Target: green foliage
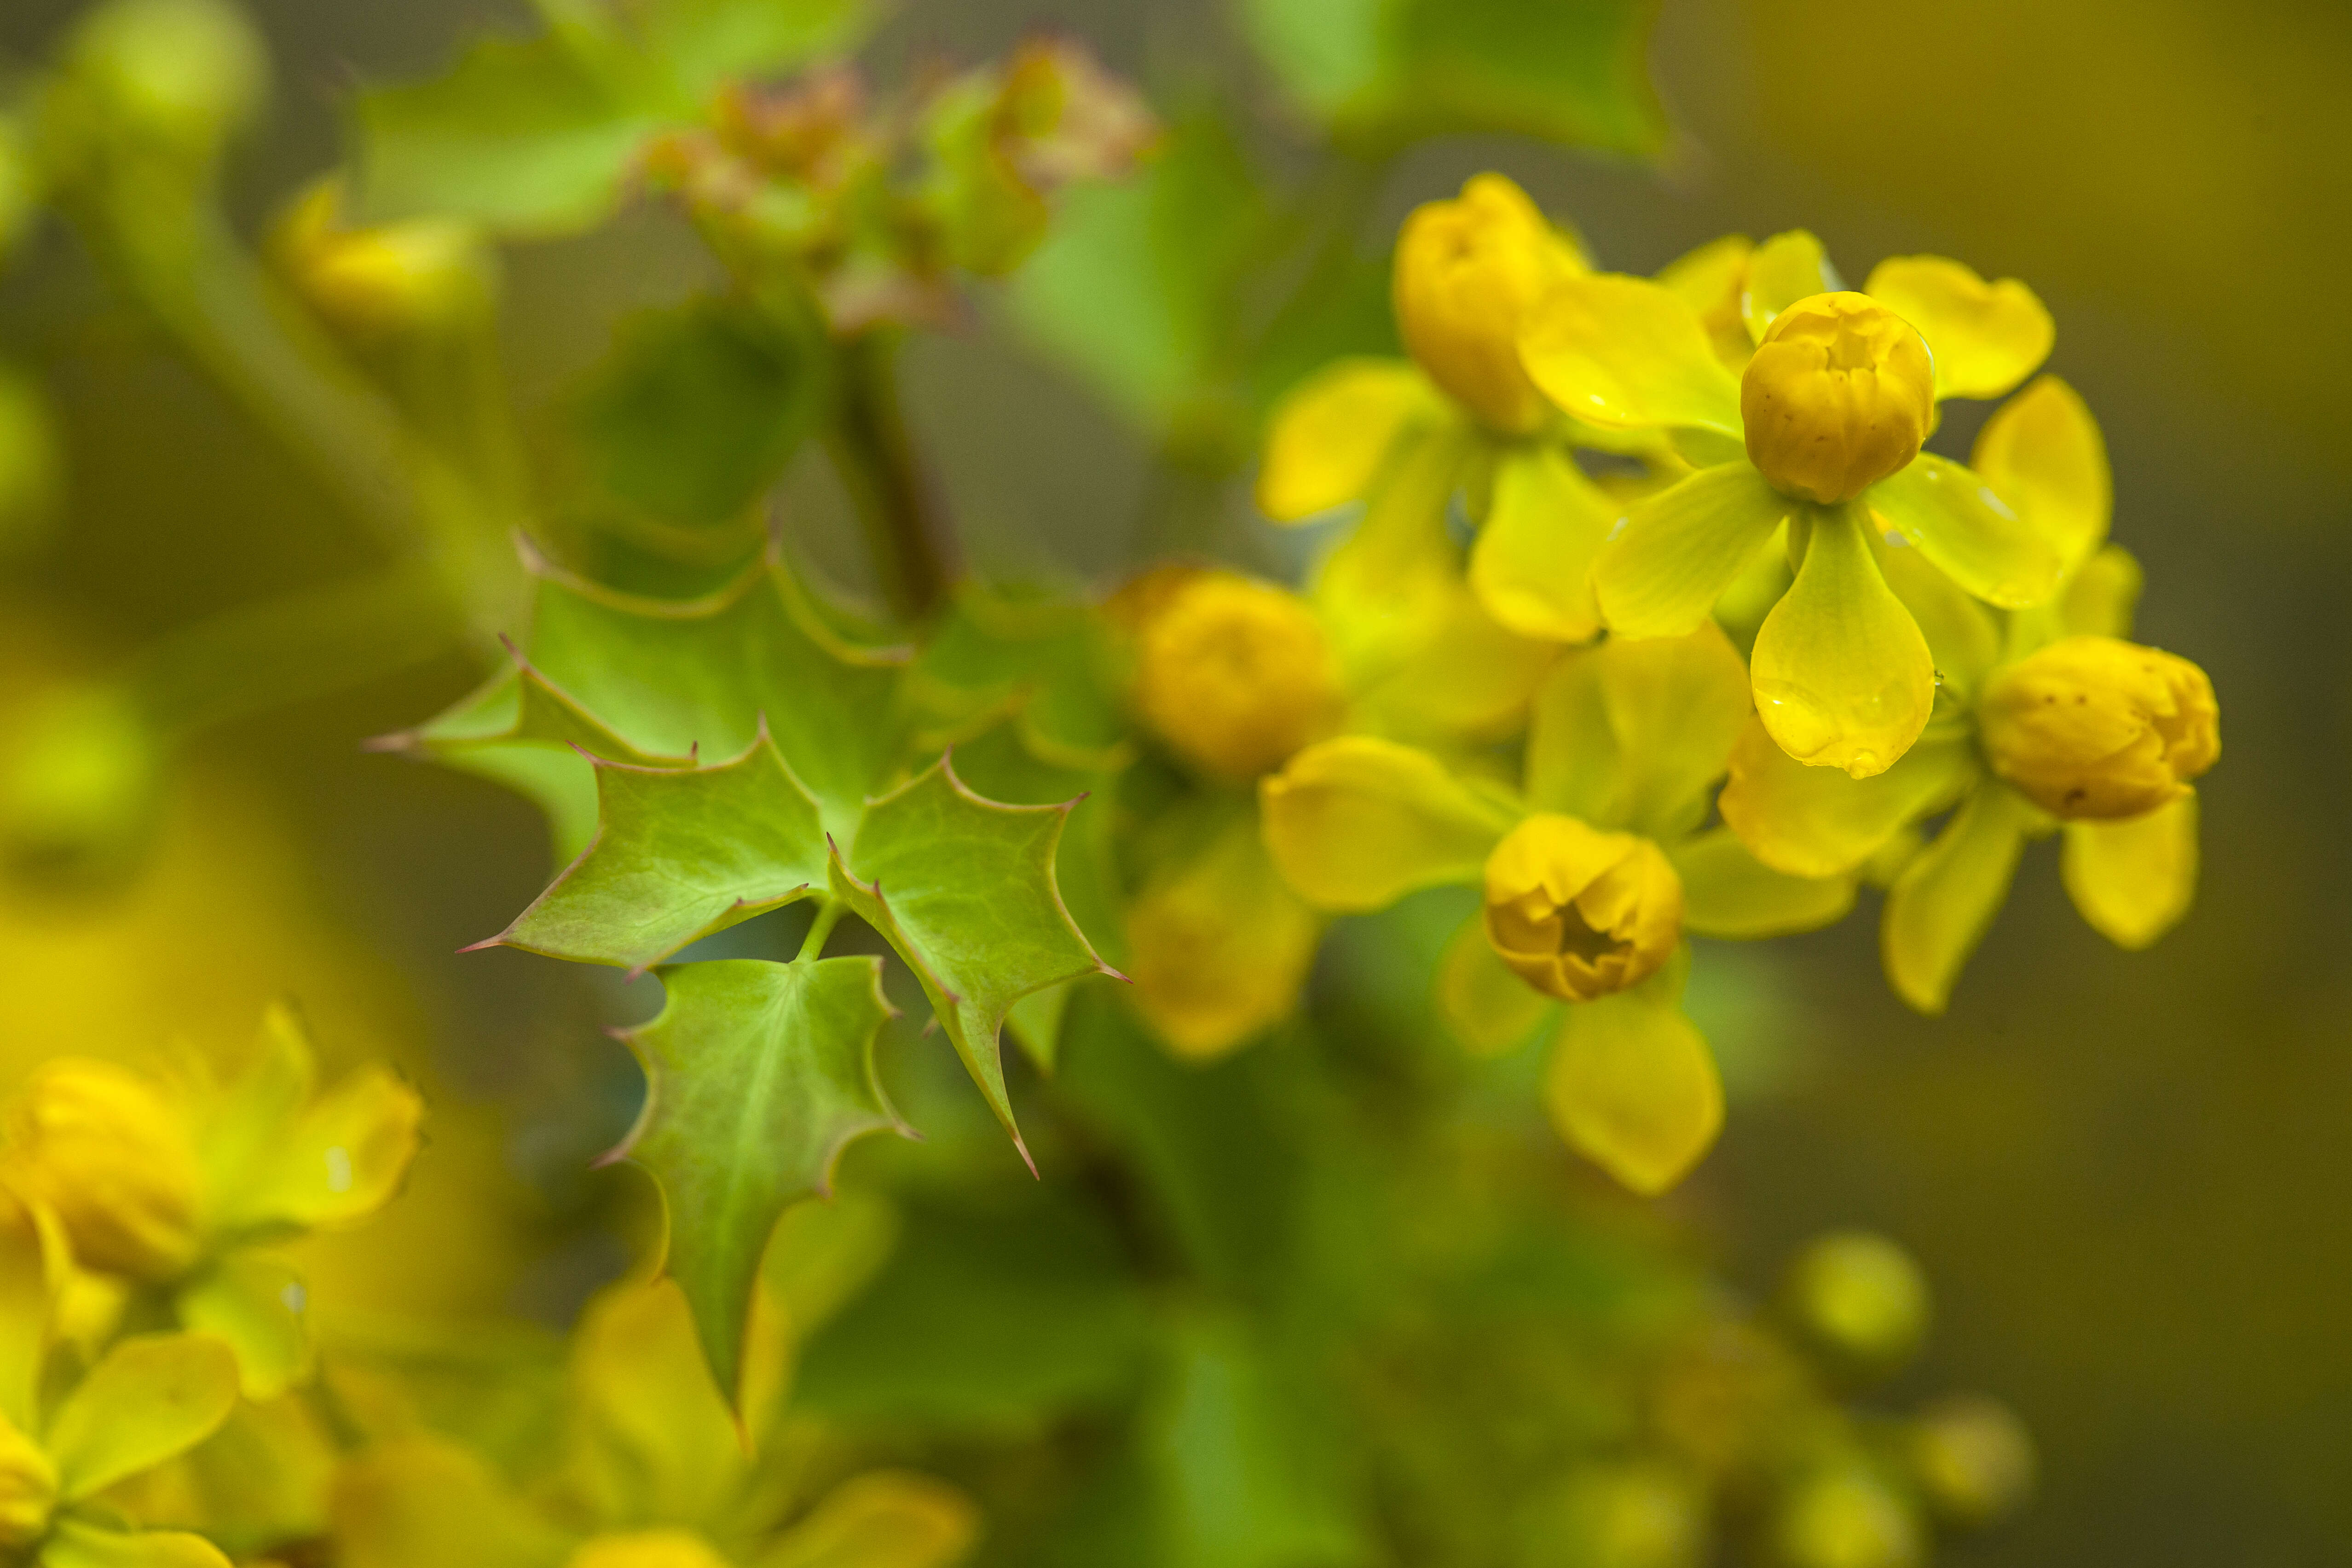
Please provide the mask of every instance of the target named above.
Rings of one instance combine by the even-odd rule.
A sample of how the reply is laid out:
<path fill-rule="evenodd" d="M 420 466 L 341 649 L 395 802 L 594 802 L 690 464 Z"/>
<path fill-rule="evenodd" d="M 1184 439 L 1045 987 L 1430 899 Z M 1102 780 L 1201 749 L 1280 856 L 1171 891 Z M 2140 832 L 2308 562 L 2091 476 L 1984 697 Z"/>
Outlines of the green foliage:
<path fill-rule="evenodd" d="M 1663 119 L 1645 68 L 1651 0 L 1236 0 L 1244 32 L 1293 99 L 1344 139 L 1377 148 L 1427 135 L 1504 132 L 1633 153 L 1654 153 L 1664 138 Z"/>
<path fill-rule="evenodd" d="M 778 481 L 818 414 L 820 364 L 812 350 L 740 301 L 702 298 L 676 309 L 647 312 L 623 325 L 611 357 L 580 403 L 579 434 L 606 491 L 660 521 L 690 527 L 734 521 Z"/>
<path fill-rule="evenodd" d="M 802 1196 L 829 1192 L 833 1164 L 856 1137 L 899 1126 L 874 1076 L 873 1046 L 891 1010 L 881 995 L 879 959 L 845 957 L 796 962 L 723 961 L 673 966 L 659 974 L 667 995 L 662 1015 L 625 1037 L 646 1073 L 645 1110 L 620 1152 L 652 1174 L 661 1187 L 667 1221 L 667 1269 L 683 1287 L 718 1384 L 730 1393 L 739 1387 L 744 1321 L 763 1251 L 783 1209 Z"/>

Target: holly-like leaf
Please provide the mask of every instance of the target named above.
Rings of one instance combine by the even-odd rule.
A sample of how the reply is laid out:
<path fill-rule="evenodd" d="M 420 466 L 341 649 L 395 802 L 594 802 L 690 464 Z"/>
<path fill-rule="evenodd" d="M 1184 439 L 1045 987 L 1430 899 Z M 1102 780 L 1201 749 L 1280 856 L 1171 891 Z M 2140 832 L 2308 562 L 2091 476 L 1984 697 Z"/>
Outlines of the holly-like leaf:
<path fill-rule="evenodd" d="M 667 1001 L 656 1019 L 624 1035 L 648 1079 L 644 1110 L 618 1153 L 651 1173 L 661 1188 L 667 1222 L 667 1271 L 684 1289 L 719 1388 L 733 1401 L 739 1385 L 743 1332 L 763 1248 L 780 1215 L 796 1199 L 829 1193 L 833 1165 L 847 1143 L 870 1132 L 905 1129 L 880 1089 L 873 1066 L 873 1042 L 892 1011 L 879 990 L 880 960 L 869 956 L 777 963 L 750 960 L 712 961 L 660 970 Z"/>
<path fill-rule="evenodd" d="M 558 858 L 568 862 L 584 851 L 596 832 L 597 788 L 592 757 L 645 768 L 688 768 L 693 758 L 643 752 L 623 740 L 519 655 L 512 669 L 497 677 L 467 700 L 419 729 L 371 741 L 370 748 L 428 760 L 507 785 L 530 799 L 546 813 Z"/>
<path fill-rule="evenodd" d="M 665 65 L 681 98 L 698 103 L 721 82 L 735 77 L 772 75 L 795 68 L 817 57 L 854 47 L 874 22 L 876 8 L 859 0 L 642 0 L 635 10 L 650 53 Z"/>
<path fill-rule="evenodd" d="M 824 888 L 827 862 L 818 806 L 763 735 L 740 757 L 719 766 L 677 771 L 600 763 L 595 769 L 601 820 L 594 842 L 506 931 L 480 945 L 508 945 L 562 958 L 618 963 L 640 972 L 699 939 Z"/>
<path fill-rule="evenodd" d="M 848 853 L 836 849 L 831 870 L 834 894 L 891 942 L 920 981 L 941 1027 L 1026 1159 L 1003 1083 L 999 1033 L 1009 1008 L 1023 995 L 1107 968 L 1073 921 L 1055 880 L 1054 859 L 1071 805 L 1010 806 L 983 799 L 964 785 L 945 756 L 937 765 L 869 805 Z"/>

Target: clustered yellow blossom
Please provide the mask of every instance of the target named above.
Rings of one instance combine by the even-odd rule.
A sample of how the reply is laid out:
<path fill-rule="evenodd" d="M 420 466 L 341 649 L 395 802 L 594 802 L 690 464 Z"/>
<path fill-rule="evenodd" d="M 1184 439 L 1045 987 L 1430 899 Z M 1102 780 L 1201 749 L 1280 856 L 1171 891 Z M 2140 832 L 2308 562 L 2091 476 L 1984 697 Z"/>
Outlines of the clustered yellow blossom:
<path fill-rule="evenodd" d="M 2184 658 L 2127 641 L 2139 571 L 2107 538 L 2113 495 L 2103 441 L 2079 395 L 2040 368 L 2055 342 L 2051 315 L 2029 289 L 1938 257 L 1890 258 L 1850 290 L 1810 233 L 1715 241 L 1650 279 L 1601 271 L 1508 180 L 1486 174 L 1409 217 L 1396 245 L 1393 305 L 1410 362 L 1347 359 L 1307 378 L 1274 413 L 1256 491 L 1262 511 L 1286 525 L 1356 510 L 1290 605 L 1297 669 L 1275 673 L 1272 632 L 1228 633 L 1244 656 L 1144 654 L 1137 710 L 1173 751 L 1229 781 L 1258 777 L 1258 836 L 1287 889 L 1315 911 L 1373 910 L 1419 888 L 1456 883 L 1482 889 L 1482 910 L 1439 966 L 1441 1006 L 1474 1048 L 1508 1049 L 1551 1019 L 1547 1101 L 1567 1140 L 1638 1189 L 1667 1186 L 1705 1152 L 1722 1114 L 1712 1060 L 1678 1005 L 1686 933 L 1765 937 L 1839 920 L 1864 882 L 1885 888 L 1882 943 L 1889 982 L 1916 1008 L 1941 1011 L 2032 838 L 2063 832 L 2064 882 L 2085 920 L 2124 947 L 2145 946 L 2182 918 L 2195 885 L 2195 781 L 2219 758 L 2218 705 L 2206 675 Z M 1281 905 L 1244 847 L 1219 851 L 1249 872 L 1189 889 L 1193 930 Z M 1295 921 L 1286 961 L 1213 1035 L 1219 1049 L 1285 1010 L 1315 929 Z M 2000 398 L 1966 464 L 1932 449 L 1946 400 Z M 1250 950 L 1192 942 L 1193 991 L 1233 990 Z M 1370 695 L 1401 678 L 1419 689 L 1421 711 L 1477 712 L 1476 722 L 1412 726 Z M 1325 693 L 1326 649 L 1337 655 L 1339 702 L 1310 708 L 1301 692 Z M 1269 586 L 1221 589 L 1231 623 Z"/>

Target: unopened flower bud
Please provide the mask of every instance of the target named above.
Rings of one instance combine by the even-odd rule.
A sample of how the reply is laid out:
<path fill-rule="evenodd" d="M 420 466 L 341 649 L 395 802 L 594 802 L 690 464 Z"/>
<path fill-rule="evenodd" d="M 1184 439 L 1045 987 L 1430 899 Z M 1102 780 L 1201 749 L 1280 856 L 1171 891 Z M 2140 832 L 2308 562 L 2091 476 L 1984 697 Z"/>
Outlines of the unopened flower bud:
<path fill-rule="evenodd" d="M 1786 1568 L 1909 1568 L 1926 1559 L 1925 1533 L 1910 1508 L 1874 1474 L 1856 1465 L 1824 1470 L 1799 1480 L 1781 1500 L 1772 1531 L 1775 1561 Z"/>
<path fill-rule="evenodd" d="M 1868 1232 L 1839 1232 L 1818 1237 L 1793 1259 L 1782 1282 L 1782 1310 L 1806 1340 L 1835 1360 L 1842 1369 L 1878 1374 L 1892 1370 L 1912 1355 L 1925 1337 L 1931 1309 L 1926 1279 L 1907 1252 L 1888 1238 Z"/>
<path fill-rule="evenodd" d="M 492 258 L 473 226 L 451 218 L 426 217 L 365 228 L 342 226 L 339 186 L 331 179 L 311 186 L 281 220 L 271 247 L 283 273 L 310 306 L 336 331 L 355 339 L 373 340 L 407 332 L 446 330 L 486 315 L 494 289 Z"/>
<path fill-rule="evenodd" d="M 58 1478 L 55 1465 L 43 1449 L 4 1415 L 0 1415 L 0 1550 L 13 1552 L 37 1542 L 46 1531 L 58 1498 Z"/>
<path fill-rule="evenodd" d="M 127 137 L 198 163 L 210 161 L 225 140 L 253 119 L 267 94 L 268 63 L 262 41 L 243 15 L 223 0 L 111 0 L 87 14 L 76 32 L 67 65 L 84 132 Z"/>
<path fill-rule="evenodd" d="M 1749 459 L 1769 482 L 1785 494 L 1826 505 L 1849 500 L 1913 461 L 1933 425 L 1935 369 L 1927 343 L 1911 324 L 1860 292 L 1813 295 L 1787 308 L 1773 320 L 1741 378 L 1741 412 Z"/>
<path fill-rule="evenodd" d="M 1549 417 L 1553 406 L 1530 379 L 1520 362 L 1517 342 L 1522 318 L 1554 284 L 1587 269 L 1575 246 L 1548 221 L 1520 188 L 1500 174 L 1484 174 L 1470 179 L 1458 198 L 1426 203 L 1409 216 L 1400 236 L 1394 258 L 1393 309 L 1407 350 L 1430 377 L 1489 426 L 1510 434 L 1529 431 Z"/>
<path fill-rule="evenodd" d="M 2218 706 L 2209 678 L 2195 663 L 2165 652 L 2106 637 L 2081 636 L 2063 639 L 1994 674 L 1978 703 L 1981 745 L 1994 772 L 2045 810 L 2069 819 L 2117 819 L 2142 816 L 2189 793 L 2188 782 L 2207 771 L 2220 756 Z"/>
<path fill-rule="evenodd" d="M 5 738 L 0 738 L 0 858 L 11 870 L 68 879 L 102 875 L 120 867 L 152 824 L 158 792 L 158 747 L 151 722 L 131 692 L 111 685 L 66 685 L 40 692 L 8 714 Z"/>
<path fill-rule="evenodd" d="M 49 1062 L 25 1088 L 6 1116 L 11 1166 L 30 1195 L 45 1203 L 63 1224 L 78 1261 L 97 1270 L 155 1281 L 184 1273 L 199 1258 L 200 1165 L 189 1128 L 154 1081 L 112 1063 L 68 1057 Z"/>
<path fill-rule="evenodd" d="M 1491 852 L 1485 868 L 1485 928 L 1490 942 L 1508 966 L 1537 989 L 1567 1001 L 1590 1000 L 1634 986 L 1664 966 L 1680 941 L 1684 902 L 1680 879 L 1655 844 L 1630 834 L 1604 833 L 1565 815 L 1539 814 L 1524 820 Z"/>
<path fill-rule="evenodd" d="M 1275 769 L 1302 747 L 1328 734 L 1338 723 L 1343 702 L 1337 663 L 1318 623 L 1303 599 L 1277 587 L 1225 573 L 1202 572 L 1180 582 L 1147 616 L 1139 635 L 1136 700 L 1142 716 L 1176 751 L 1210 772 L 1246 780 Z"/>
<path fill-rule="evenodd" d="M 1937 1515 L 1956 1525 L 1974 1528 L 1993 1522 L 2021 1504 L 2032 1489 L 2036 1461 L 2031 1436 L 2019 1417 L 2000 1402 L 1980 1395 L 1958 1395 L 1940 1401 L 1922 1413 L 1910 1445 L 1911 1464 L 1920 1490 Z"/>

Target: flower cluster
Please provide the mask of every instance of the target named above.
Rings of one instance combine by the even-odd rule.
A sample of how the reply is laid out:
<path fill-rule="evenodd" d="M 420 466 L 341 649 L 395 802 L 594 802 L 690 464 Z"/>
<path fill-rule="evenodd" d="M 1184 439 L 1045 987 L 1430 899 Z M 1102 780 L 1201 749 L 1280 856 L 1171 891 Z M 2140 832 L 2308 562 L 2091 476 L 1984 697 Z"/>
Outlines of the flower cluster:
<path fill-rule="evenodd" d="M 2201 669 L 2128 639 L 2139 570 L 2107 537 L 2112 490 L 2101 434 L 2077 394 L 2041 367 L 2054 342 L 2052 318 L 2030 289 L 1937 257 L 1890 258 L 1851 291 L 1809 233 L 1716 241 L 1649 279 L 1603 272 L 1509 180 L 1486 174 L 1408 217 L 1393 263 L 1394 311 L 1410 362 L 1348 359 L 1308 377 L 1275 413 L 1257 487 L 1260 510 L 1280 524 L 1355 513 L 1300 596 L 1227 575 L 1139 595 L 1136 711 L 1181 760 L 1214 776 L 1256 779 L 1258 846 L 1308 911 L 1370 911 L 1421 888 L 1458 882 L 1484 894 L 1438 979 L 1444 1011 L 1474 1047 L 1504 1049 L 1550 1020 L 1549 1108 L 1567 1139 L 1638 1190 L 1669 1186 L 1706 1150 L 1722 1115 L 1709 1050 L 1678 1006 L 1689 935 L 1755 939 L 1838 921 L 1865 883 L 1883 888 L 1885 969 L 1906 1002 L 1940 1012 L 2031 839 L 2063 831 L 2064 883 L 2088 922 L 2126 948 L 2147 945 L 2182 917 L 2194 888 L 2196 780 L 2218 759 L 2218 706 Z M 1238 839 L 1174 891 L 1147 883 L 1129 912 L 1143 1006 L 1181 1048 L 1221 1050 L 1290 1005 L 1313 937 Z M 1929 449 L 1948 399 L 1999 400 L 1966 464 Z M 1297 957 L 1272 963 L 1261 933 L 1280 925 Z"/>

